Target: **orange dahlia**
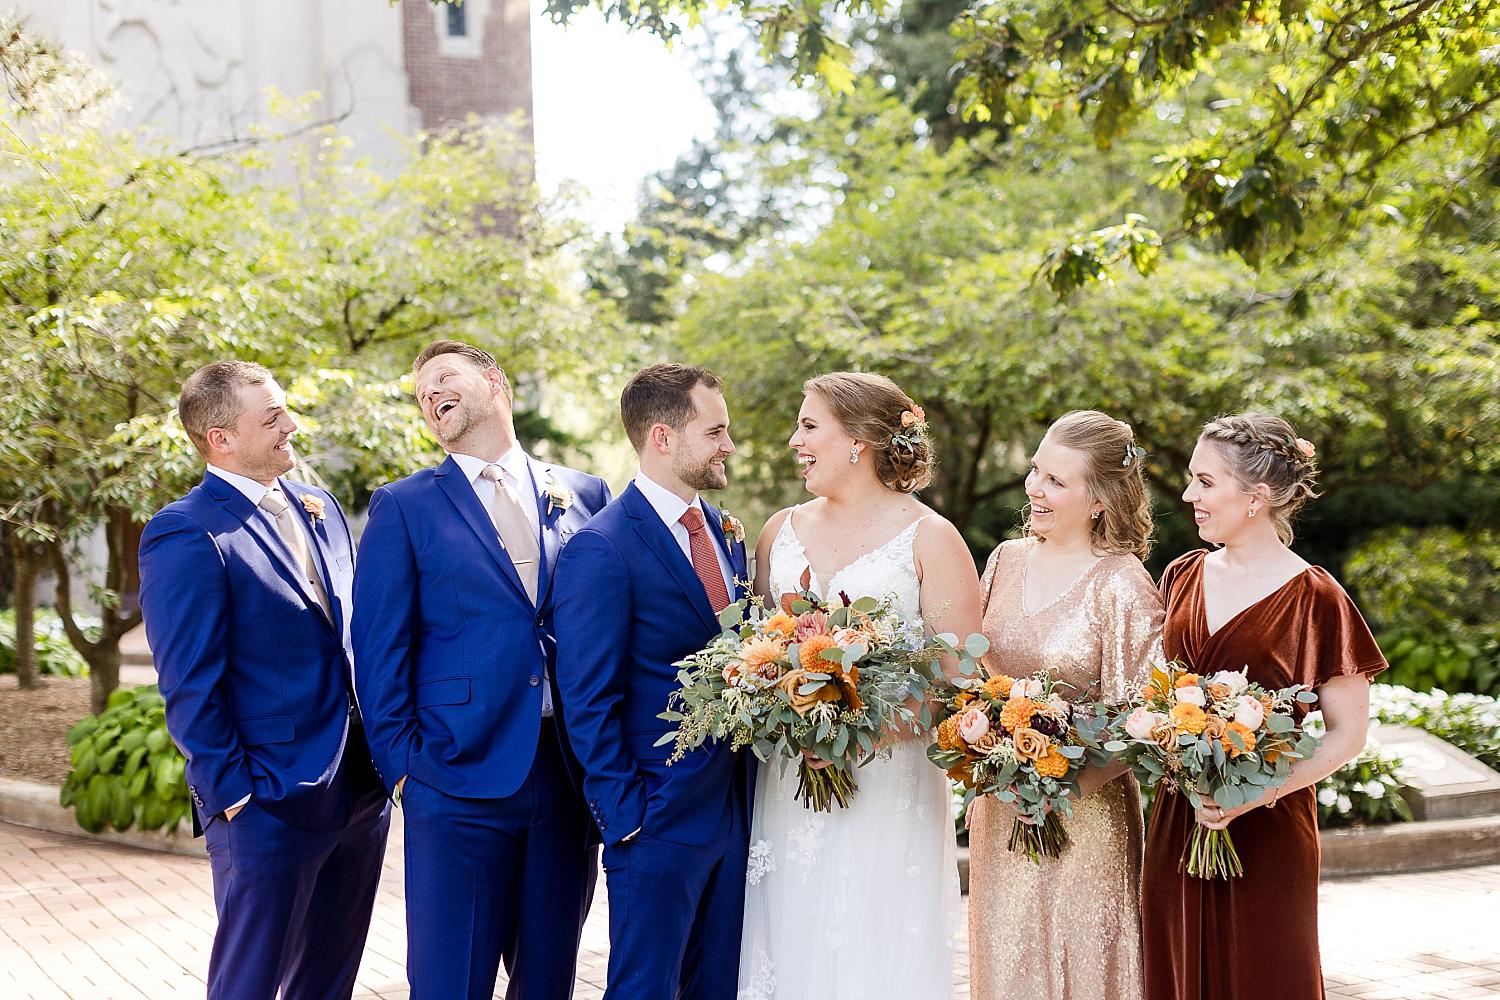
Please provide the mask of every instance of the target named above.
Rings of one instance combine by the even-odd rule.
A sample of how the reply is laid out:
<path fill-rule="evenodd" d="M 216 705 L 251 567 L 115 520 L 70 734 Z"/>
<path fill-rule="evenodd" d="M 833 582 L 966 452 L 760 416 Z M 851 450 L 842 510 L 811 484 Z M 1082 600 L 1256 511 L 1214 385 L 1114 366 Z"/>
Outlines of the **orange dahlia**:
<path fill-rule="evenodd" d="M 1175 724 L 1181 731 L 1195 735 L 1202 733 L 1208 723 L 1208 716 L 1201 708 L 1190 703 L 1183 702 L 1176 705 L 1172 708 L 1171 716 Z"/>
<path fill-rule="evenodd" d="M 1005 729 L 1013 733 L 1019 729 L 1028 726 L 1033 715 L 1038 707 L 1036 703 L 1027 697 L 1007 700 L 1001 712 L 1000 723 Z"/>
<path fill-rule="evenodd" d="M 766 620 L 763 627 L 763 635 L 768 636 L 778 636 L 784 640 L 790 640 L 796 629 L 797 621 L 795 617 L 784 612 L 778 612 Z"/>
<path fill-rule="evenodd" d="M 1177 678 L 1174 683 L 1174 687 L 1179 688 L 1197 685 L 1200 679 L 1199 675 L 1195 673 L 1184 673 Z"/>
<path fill-rule="evenodd" d="M 993 699 L 1001 699 L 1008 698 L 1014 682 L 1013 678 L 1003 674 L 994 676 L 985 681 L 983 685 L 983 691 Z"/>
<path fill-rule="evenodd" d="M 1252 730 L 1238 722 L 1229 722 L 1226 734 L 1220 738 L 1221 744 L 1226 752 L 1232 757 L 1238 757 L 1254 749 L 1256 745 L 1256 736 Z M 1244 750 L 1236 746 L 1228 737 L 1228 733 L 1237 734 L 1243 742 Z"/>
<path fill-rule="evenodd" d="M 740 649 L 740 658 L 748 671 L 752 671 L 780 659 L 785 653 L 785 646 L 780 640 L 769 638 L 759 638 L 746 641 Z"/>
<path fill-rule="evenodd" d="M 820 655 L 823 651 L 832 648 L 837 645 L 831 637 L 825 634 L 815 634 L 803 640 L 799 646 L 799 653 L 800 661 L 804 669 L 821 671 L 834 669 L 836 665 L 821 660 Z"/>
<path fill-rule="evenodd" d="M 973 692 L 969 691 L 962 691 L 957 694 L 953 700 L 954 709 L 960 712 L 966 708 L 969 704 L 975 700 L 975 696 Z"/>
<path fill-rule="evenodd" d="M 1046 755 L 1033 763 L 1037 773 L 1045 777 L 1060 778 L 1065 776 L 1070 766 L 1069 760 L 1059 752 L 1055 746 L 1050 748 Z"/>
<path fill-rule="evenodd" d="M 958 730 L 958 716 L 954 715 L 944 720 L 937 728 L 937 743 L 940 749 L 949 751 L 963 749 L 964 745 Z"/>

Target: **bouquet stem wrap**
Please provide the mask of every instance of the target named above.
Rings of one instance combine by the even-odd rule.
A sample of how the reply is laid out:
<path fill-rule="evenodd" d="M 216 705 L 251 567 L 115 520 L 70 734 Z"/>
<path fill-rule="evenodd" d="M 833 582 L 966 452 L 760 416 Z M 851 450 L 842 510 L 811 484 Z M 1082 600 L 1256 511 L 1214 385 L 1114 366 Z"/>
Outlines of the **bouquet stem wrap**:
<path fill-rule="evenodd" d="M 1228 830 L 1215 830 L 1194 824 L 1178 870 L 1186 869 L 1187 874 L 1204 879 L 1224 879 L 1243 877 L 1244 870 Z"/>
<path fill-rule="evenodd" d="M 850 772 L 836 766 L 820 768 L 814 767 L 811 762 L 805 760 L 799 765 L 798 784 L 795 798 L 813 811 L 830 812 L 835 803 L 842 808 L 847 808 L 858 786 Z"/>
<path fill-rule="evenodd" d="M 1049 811 L 1041 821 L 1029 824 L 1019 817 L 1014 822 L 1008 846 L 1011 852 L 1024 854 L 1032 862 L 1040 864 L 1043 857 L 1058 858 L 1069 841 L 1065 826 L 1056 813 Z"/>

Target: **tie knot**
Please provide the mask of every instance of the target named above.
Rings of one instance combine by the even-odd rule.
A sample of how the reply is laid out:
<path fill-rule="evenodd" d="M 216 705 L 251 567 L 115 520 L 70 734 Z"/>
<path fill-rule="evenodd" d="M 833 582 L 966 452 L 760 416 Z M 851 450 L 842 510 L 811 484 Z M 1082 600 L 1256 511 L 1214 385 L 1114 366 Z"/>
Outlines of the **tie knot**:
<path fill-rule="evenodd" d="M 259 506 L 277 517 L 290 506 L 280 488 L 273 488 L 267 491 L 260 502 Z"/>
<path fill-rule="evenodd" d="M 705 529 L 705 521 L 700 509 L 695 505 L 688 508 L 680 518 L 680 522 L 686 527 L 690 534 L 694 534 Z"/>
<path fill-rule="evenodd" d="M 480 474 L 481 478 L 494 482 L 498 484 L 503 482 L 503 475 L 501 467 L 497 464 L 492 463 L 484 467 Z"/>

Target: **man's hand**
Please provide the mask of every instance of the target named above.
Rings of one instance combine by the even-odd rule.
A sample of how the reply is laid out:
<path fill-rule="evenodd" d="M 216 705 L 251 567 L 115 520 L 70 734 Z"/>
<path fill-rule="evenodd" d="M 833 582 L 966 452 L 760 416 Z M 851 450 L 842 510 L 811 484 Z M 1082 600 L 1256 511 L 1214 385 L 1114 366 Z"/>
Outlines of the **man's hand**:
<path fill-rule="evenodd" d="M 225 810 L 223 815 L 226 822 L 232 822 L 237 815 L 243 810 L 245 804 L 241 803 L 230 807 Z"/>
<path fill-rule="evenodd" d="M 397 782 L 395 786 L 395 793 L 393 797 L 395 804 L 400 805 L 403 795 L 405 784 L 409 775 L 403 775 Z"/>

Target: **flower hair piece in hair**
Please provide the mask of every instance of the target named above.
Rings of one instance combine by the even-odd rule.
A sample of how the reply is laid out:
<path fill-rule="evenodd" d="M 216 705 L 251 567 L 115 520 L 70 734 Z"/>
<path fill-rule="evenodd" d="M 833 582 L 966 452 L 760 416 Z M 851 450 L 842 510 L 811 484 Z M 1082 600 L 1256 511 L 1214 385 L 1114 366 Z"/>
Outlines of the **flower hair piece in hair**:
<path fill-rule="evenodd" d="M 1304 459 L 1310 460 L 1316 455 L 1316 448 L 1313 443 L 1303 438 L 1298 437 L 1294 440 L 1294 444 L 1298 452 L 1302 455 Z"/>
<path fill-rule="evenodd" d="M 890 444 L 895 448 L 907 454 L 915 453 L 917 445 L 921 443 L 926 436 L 927 428 L 925 412 L 921 406 L 915 404 L 901 413 L 901 429 L 892 435 Z"/>
<path fill-rule="evenodd" d="M 1144 461 L 1147 453 L 1144 449 L 1133 444 L 1128 444 L 1125 455 L 1121 463 L 1121 468 L 1129 468 L 1135 461 Z"/>

